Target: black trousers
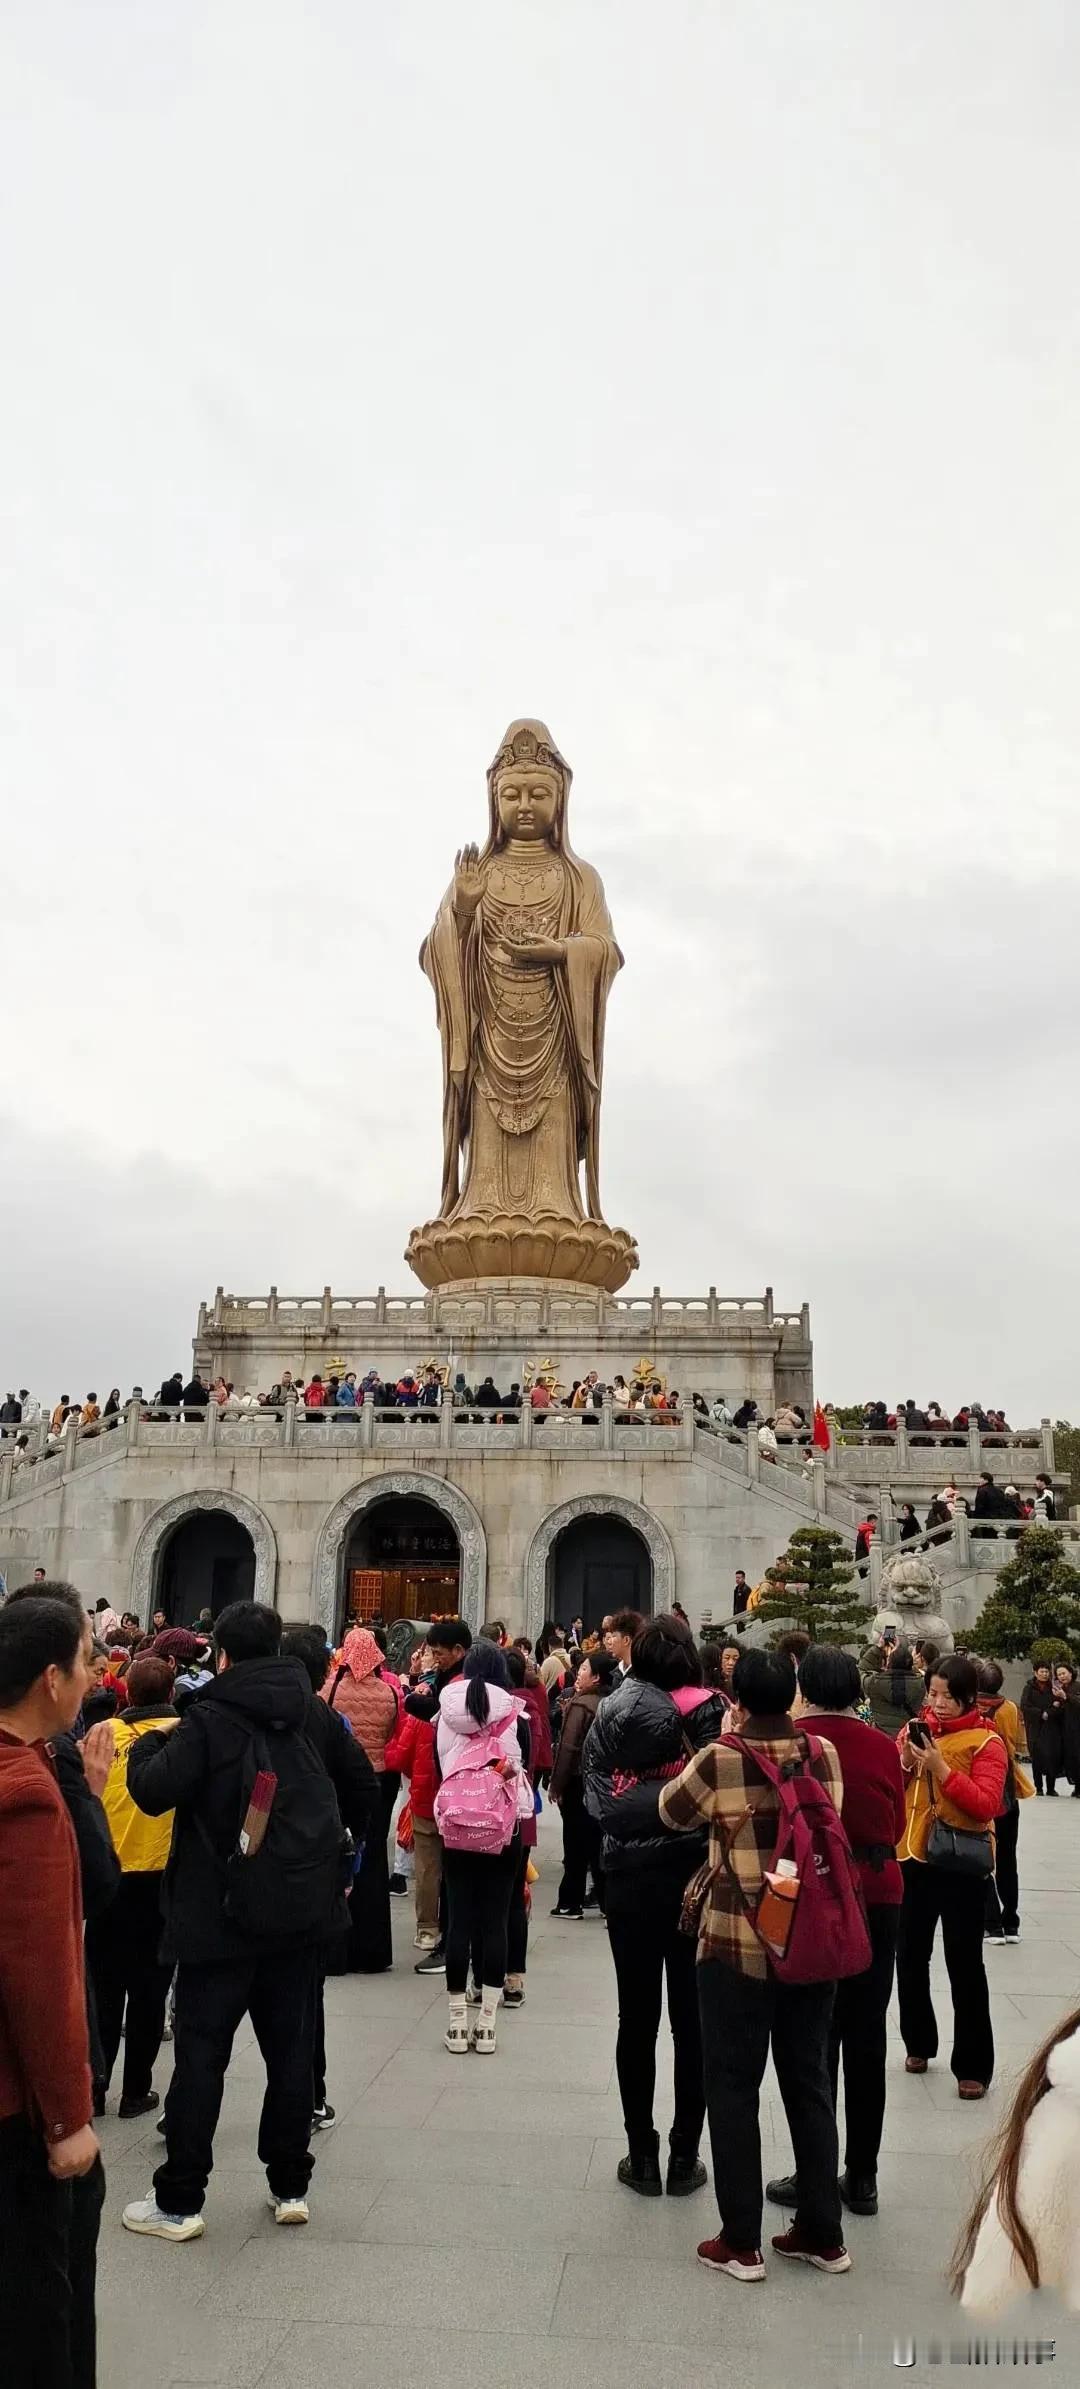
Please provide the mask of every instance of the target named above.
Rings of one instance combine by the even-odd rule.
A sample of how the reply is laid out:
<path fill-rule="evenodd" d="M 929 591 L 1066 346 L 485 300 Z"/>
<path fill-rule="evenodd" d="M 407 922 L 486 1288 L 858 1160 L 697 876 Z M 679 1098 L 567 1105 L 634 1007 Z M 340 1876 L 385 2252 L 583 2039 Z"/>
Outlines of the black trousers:
<path fill-rule="evenodd" d="M 43 2141 L 28 2116 L 15 2116 L 0 2122 L 0 2373 L 5 2389 L 96 2389 L 95 2273 L 98 2230 L 105 2193 L 104 2172 L 99 2158 L 90 2173 L 77 2181 L 59 2183 L 49 2174 Z"/>
<path fill-rule="evenodd" d="M 518 1853 L 512 1881 L 507 1919 L 507 1951 L 506 1976 L 525 1976 L 527 1962 L 528 1934 L 528 1914 L 525 1895 L 529 1851 L 519 1844 L 519 1837 L 515 1835 L 514 1846 Z M 483 1943 L 480 1935 L 475 1933 L 471 1949 L 472 1980 L 478 1985 L 483 1985 Z"/>
<path fill-rule="evenodd" d="M 744 1975 L 717 1959 L 697 1966 L 705 2081 L 715 2180 L 723 2234 L 732 2248 L 743 2252 L 761 2247 L 763 2201 L 758 2093 L 771 2050 L 791 2136 L 798 2187 L 797 2223 L 813 2246 L 823 2251 L 842 2244 L 843 2235 L 838 2183 L 838 2138 L 828 2070 L 828 2043 L 834 1988 L 832 1984 L 791 1986 Z"/>
<path fill-rule="evenodd" d="M 530 1854 L 528 1848 L 519 1846 L 512 1883 L 508 1915 L 507 1975 L 525 1976 L 527 1962 L 529 1916 L 526 1903 L 526 1880 Z"/>
<path fill-rule="evenodd" d="M 124 2032 L 123 2096 L 140 2099 L 151 2090 L 153 2069 L 161 2046 L 172 1967 L 159 1960 L 162 1925 L 160 1905 L 160 1873 L 124 1873 L 115 1900 L 86 1928 L 86 1955 L 94 1986 L 100 2039 L 104 2058 L 104 2083 L 108 2087 Z"/>
<path fill-rule="evenodd" d="M 563 1873 L 556 1905 L 565 1908 L 580 1909 L 584 1903 L 588 1877 L 591 1870 L 601 1907 L 603 1907 L 604 1880 L 601 1864 L 601 1835 L 599 1826 L 589 1815 L 585 1806 L 582 1780 L 575 1777 L 568 1781 L 561 1796 L 563 1851 Z"/>
<path fill-rule="evenodd" d="M 312 2104 L 314 2109 L 322 2106 L 326 2099 L 325 1987 L 326 1970 L 325 1951 L 320 1951 L 316 1975 L 312 2062 L 313 2087 Z"/>
<path fill-rule="evenodd" d="M 314 1945 L 286 1953 L 263 1953 L 214 1965 L 178 1965 L 176 1985 L 174 2071 L 166 2105 L 166 2158 L 154 2176 L 154 2190 L 164 2213 L 201 2213 L 213 2160 L 213 2143 L 235 2032 L 248 2013 L 266 2066 L 267 2079 L 258 2135 L 258 2154 L 266 2168 L 269 2187 L 280 2198 L 304 2196 L 314 2164 L 310 2153 L 316 1994 L 322 1951 Z"/>
<path fill-rule="evenodd" d="M 503 1852 L 492 1856 L 443 1848 L 443 1879 L 447 1894 L 446 1981 L 448 1994 L 459 1996 L 466 1991 L 470 1954 L 475 1950 L 480 1958 L 480 1986 L 503 1987 L 507 1970 L 508 1915 L 515 1869 L 520 1855 L 520 1840 L 516 1834 Z"/>
<path fill-rule="evenodd" d="M 956 2079 L 990 2084 L 994 2069 L 994 2046 L 983 1949 L 986 1879 L 952 1874 L 919 1861 L 903 1861 L 904 1893 L 897 1958 L 897 1975 L 901 2034 L 908 2054 L 932 2060 L 938 2053 L 938 2029 L 930 1991 L 930 1965 L 937 1926 L 940 1919 L 953 2011 L 951 2069 Z"/>
<path fill-rule="evenodd" d="M 611 1871 L 605 1877 L 609 1942 L 616 1973 L 619 2011 L 616 2065 L 630 2155 L 637 2157 L 653 2148 L 656 2050 L 665 1981 L 669 2022 L 674 2046 L 674 2118 L 670 2134 L 670 2151 L 683 2158 L 697 2155 L 705 2114 L 695 1941 L 678 1930 L 686 1878 L 677 1870 L 669 1872 Z"/>
<path fill-rule="evenodd" d="M 1017 1852 L 1019 1818 L 1020 1810 L 1018 1805 L 997 1819 L 995 1827 L 995 1872 L 986 1885 L 985 1930 L 995 1933 L 1015 1933 L 1019 1931 L 1019 1906 Z"/>
<path fill-rule="evenodd" d="M 867 1909 L 872 1954 L 869 1968 L 837 1983 L 829 2032 L 828 2061 L 834 2108 L 837 2104 L 840 2068 L 842 2062 L 844 2091 L 846 2139 L 845 2164 L 853 2176 L 863 2180 L 876 2177 L 886 2102 L 887 2015 L 893 1991 L 900 1907 L 875 1905 Z"/>

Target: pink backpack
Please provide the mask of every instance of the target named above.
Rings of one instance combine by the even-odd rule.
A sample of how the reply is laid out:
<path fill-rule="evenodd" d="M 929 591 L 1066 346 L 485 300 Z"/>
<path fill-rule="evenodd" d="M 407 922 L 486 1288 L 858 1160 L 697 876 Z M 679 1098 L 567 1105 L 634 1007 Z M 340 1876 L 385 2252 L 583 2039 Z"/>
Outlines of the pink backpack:
<path fill-rule="evenodd" d="M 471 1736 L 461 1736 L 434 1800 L 434 1819 L 443 1842 L 449 1850 L 471 1851 L 483 1855 L 499 1855 L 507 1848 L 518 1821 L 518 1776 L 498 1770 L 508 1754 L 499 1732 L 489 1727 Z"/>
<path fill-rule="evenodd" d="M 758 1934 L 772 1973 L 782 1983 L 805 1984 L 834 1981 L 864 1972 L 871 1962 L 871 1948 L 861 1881 L 843 1823 L 826 1789 L 810 1772 L 810 1762 L 819 1755 L 821 1744 L 814 1736 L 799 1733 L 800 1764 L 781 1767 L 765 1756 L 758 1746 L 734 1735 L 725 1741 L 755 1763 L 775 1790 L 779 1806 L 778 1836 L 769 1871 L 784 1857 L 795 1862 L 800 1886 L 786 1949 L 781 1956 Z M 723 1865 L 752 1929 L 757 1933 L 756 1908 L 747 1898 L 732 1865 L 727 1842 Z"/>

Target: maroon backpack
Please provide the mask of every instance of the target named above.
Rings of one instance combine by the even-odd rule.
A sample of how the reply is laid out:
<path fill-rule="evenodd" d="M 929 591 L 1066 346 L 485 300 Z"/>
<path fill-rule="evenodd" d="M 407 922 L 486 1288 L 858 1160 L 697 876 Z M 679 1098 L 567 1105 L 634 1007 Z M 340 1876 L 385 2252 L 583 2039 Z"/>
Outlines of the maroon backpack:
<path fill-rule="evenodd" d="M 724 1741 L 756 1765 L 776 1791 L 779 1809 L 778 1836 L 769 1870 L 782 1858 L 794 1861 L 800 1886 L 785 1952 L 779 1956 L 757 1931 L 756 1903 L 748 1899 L 732 1866 L 729 1843 L 725 1843 L 724 1868 L 746 1916 L 768 1958 L 770 1972 L 783 1984 L 809 1984 L 836 1980 L 862 1973 L 872 1961 L 864 1898 L 857 1868 L 839 1813 L 824 1786 L 811 1774 L 811 1762 L 819 1756 L 822 1744 L 813 1736 L 799 1733 L 800 1759 L 777 1765 L 756 1745 L 729 1734 Z"/>

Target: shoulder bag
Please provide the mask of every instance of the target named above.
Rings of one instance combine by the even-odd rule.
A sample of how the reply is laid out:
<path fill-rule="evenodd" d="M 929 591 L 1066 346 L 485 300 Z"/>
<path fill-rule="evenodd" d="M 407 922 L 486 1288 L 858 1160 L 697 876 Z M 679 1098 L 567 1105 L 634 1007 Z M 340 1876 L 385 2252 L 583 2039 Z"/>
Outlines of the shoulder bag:
<path fill-rule="evenodd" d="M 993 1873 L 994 1857 L 992 1836 L 988 1829 L 968 1829 L 955 1827 L 946 1823 L 937 1812 L 932 1778 L 928 1782 L 932 1819 L 926 1852 L 926 1863 L 940 1871 L 966 1877 L 987 1878 Z"/>

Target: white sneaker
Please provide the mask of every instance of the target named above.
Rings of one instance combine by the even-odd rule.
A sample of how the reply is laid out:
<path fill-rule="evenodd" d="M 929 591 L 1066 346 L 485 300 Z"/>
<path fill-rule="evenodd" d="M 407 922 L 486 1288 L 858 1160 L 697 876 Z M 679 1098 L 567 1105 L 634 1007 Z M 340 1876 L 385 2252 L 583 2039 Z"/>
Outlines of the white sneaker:
<path fill-rule="evenodd" d="M 482 2055 L 496 2053 L 496 2028 L 494 2020 L 486 2021 L 481 2017 L 473 2030 L 472 2045 L 476 2053 Z"/>
<path fill-rule="evenodd" d="M 306 2225 L 309 2221 L 309 2208 L 307 2200 L 301 2197 L 278 2199 L 271 2190 L 268 2194 L 268 2203 L 274 2213 L 275 2222 L 280 2225 Z"/>
<path fill-rule="evenodd" d="M 414 1947 L 420 1950 L 430 1950 L 438 1947 L 438 1934 L 429 1930 L 417 1931 L 414 1937 Z"/>
<path fill-rule="evenodd" d="M 444 2038 L 444 2046 L 451 2054 L 468 2054 L 470 2047 L 470 2039 L 468 2029 L 464 2020 L 453 2018 L 448 2026 Z"/>
<path fill-rule="evenodd" d="M 159 2207 L 155 2195 L 133 2202 L 124 2208 L 121 2219 L 123 2227 L 131 2232 L 182 2243 L 204 2235 L 204 2219 L 201 2213 L 184 2216 L 164 2213 Z"/>

